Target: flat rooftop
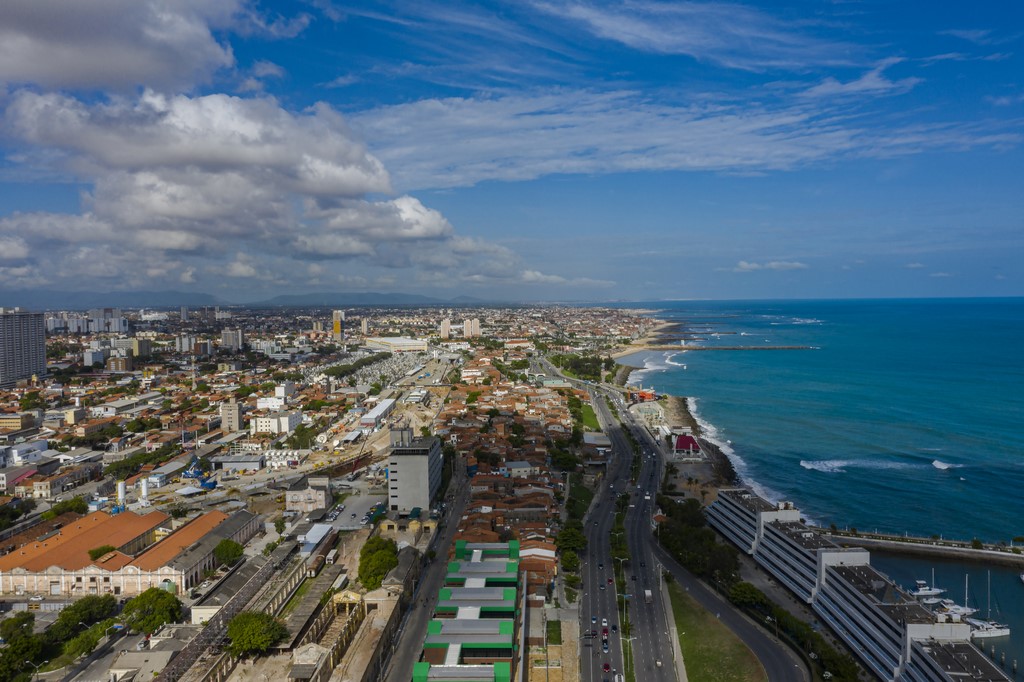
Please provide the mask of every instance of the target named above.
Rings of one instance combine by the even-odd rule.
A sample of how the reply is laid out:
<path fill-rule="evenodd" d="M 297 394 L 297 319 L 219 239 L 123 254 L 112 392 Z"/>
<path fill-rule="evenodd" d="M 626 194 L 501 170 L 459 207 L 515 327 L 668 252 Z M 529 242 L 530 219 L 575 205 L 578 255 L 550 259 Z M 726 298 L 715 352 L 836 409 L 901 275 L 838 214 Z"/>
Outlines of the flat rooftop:
<path fill-rule="evenodd" d="M 857 565 L 855 566 L 832 566 L 829 570 L 834 571 L 855 589 L 874 603 L 882 613 L 895 622 L 905 621 L 912 623 L 930 623 L 935 621 L 934 615 L 926 608 L 904 592 L 889 579 L 868 565 Z"/>
<path fill-rule="evenodd" d="M 815 532 L 809 529 L 803 524 L 796 522 L 773 521 L 768 524 L 776 529 L 804 549 L 812 552 L 817 549 L 838 549 L 837 545 Z"/>
<path fill-rule="evenodd" d="M 760 497 L 751 491 L 746 489 L 735 489 L 731 490 L 723 490 L 718 493 L 719 498 L 724 497 L 754 513 L 774 511 L 778 508 L 775 505 Z"/>
<path fill-rule="evenodd" d="M 970 680 L 978 682 L 1004 682 L 1011 679 L 974 646 L 965 642 L 941 642 L 930 641 L 920 643 L 926 652 L 953 678 L 959 680 Z"/>

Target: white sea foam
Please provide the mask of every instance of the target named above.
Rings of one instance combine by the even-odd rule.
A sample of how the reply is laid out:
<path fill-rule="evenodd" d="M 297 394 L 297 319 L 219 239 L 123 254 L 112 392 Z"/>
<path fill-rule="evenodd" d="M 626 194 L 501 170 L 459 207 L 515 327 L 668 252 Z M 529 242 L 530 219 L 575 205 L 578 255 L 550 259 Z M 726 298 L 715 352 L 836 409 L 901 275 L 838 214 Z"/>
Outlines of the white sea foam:
<path fill-rule="evenodd" d="M 684 355 L 685 351 L 681 352 L 674 352 L 666 353 L 665 362 L 669 365 L 677 367 L 681 367 L 685 369 L 686 365 L 683 363 L 676 362 L 672 359 L 679 355 Z"/>
<path fill-rule="evenodd" d="M 953 464 L 941 461 L 941 460 L 936 459 L 932 461 L 932 466 L 940 470 L 945 470 L 957 468 L 960 468 L 962 465 Z"/>
<path fill-rule="evenodd" d="M 825 473 L 844 473 L 847 468 L 880 469 L 908 469 L 915 468 L 914 464 L 884 460 L 848 460 L 837 459 L 833 460 L 801 460 L 800 466 L 806 469 L 818 471 Z"/>
<path fill-rule="evenodd" d="M 697 408 L 697 399 L 693 397 L 687 397 L 687 405 L 690 413 L 701 428 L 702 437 L 714 444 L 728 458 L 737 474 L 742 479 L 742 483 L 759 496 L 771 502 L 776 503 L 785 499 L 785 496 L 752 479 L 749 474 L 749 468 L 745 460 L 736 453 L 732 446 L 731 440 L 722 438 L 721 433 L 718 428 L 700 415 Z"/>

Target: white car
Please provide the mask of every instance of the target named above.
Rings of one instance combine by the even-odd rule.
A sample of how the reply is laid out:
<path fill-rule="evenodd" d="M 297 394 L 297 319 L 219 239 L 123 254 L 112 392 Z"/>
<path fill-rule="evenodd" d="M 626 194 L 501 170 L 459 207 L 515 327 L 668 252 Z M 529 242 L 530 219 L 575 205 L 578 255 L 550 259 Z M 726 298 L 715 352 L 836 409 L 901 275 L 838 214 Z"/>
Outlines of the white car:
<path fill-rule="evenodd" d="M 606 618 L 602 618 L 601 623 L 602 627 L 606 627 L 608 626 L 608 622 Z"/>
<path fill-rule="evenodd" d="M 29 597 L 29 601 L 36 602 L 40 602 L 44 600 L 44 596 L 36 594 Z"/>

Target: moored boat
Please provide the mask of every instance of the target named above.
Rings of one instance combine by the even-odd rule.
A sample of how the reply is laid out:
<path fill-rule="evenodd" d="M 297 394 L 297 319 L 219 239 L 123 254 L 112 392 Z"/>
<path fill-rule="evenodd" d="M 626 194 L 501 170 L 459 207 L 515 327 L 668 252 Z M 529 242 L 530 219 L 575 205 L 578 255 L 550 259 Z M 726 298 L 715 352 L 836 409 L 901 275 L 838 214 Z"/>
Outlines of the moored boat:
<path fill-rule="evenodd" d="M 971 626 L 971 639 L 1006 637 L 1010 635 L 1010 630 L 1009 626 L 991 621 L 969 618 L 963 620 Z"/>
<path fill-rule="evenodd" d="M 925 580 L 917 580 L 915 589 L 911 591 L 911 595 L 917 598 L 933 597 L 945 593 L 946 589 L 930 586 Z"/>

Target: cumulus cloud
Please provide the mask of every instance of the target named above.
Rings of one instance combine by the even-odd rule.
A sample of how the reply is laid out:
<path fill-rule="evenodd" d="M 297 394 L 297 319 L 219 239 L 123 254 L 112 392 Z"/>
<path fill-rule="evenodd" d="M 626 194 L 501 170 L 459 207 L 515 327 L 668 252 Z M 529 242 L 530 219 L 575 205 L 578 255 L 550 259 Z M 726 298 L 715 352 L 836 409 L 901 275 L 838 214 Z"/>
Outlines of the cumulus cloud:
<path fill-rule="evenodd" d="M 22 267 L 21 260 L 70 282 L 88 276 L 98 287 L 124 287 L 141 280 L 202 285 L 205 278 L 257 285 L 286 281 L 311 263 L 320 264 L 308 274 L 324 282 L 343 261 L 353 282 L 374 283 L 373 269 L 414 268 L 420 273 L 456 271 L 447 281 L 514 281 L 525 266 L 518 254 L 503 246 L 458 234 L 444 215 L 412 196 L 369 198 L 391 192 L 390 177 L 384 166 L 349 129 L 344 119 L 328 105 L 318 104 L 294 114 L 269 97 L 167 95 L 148 90 L 137 96 L 87 102 L 69 95 L 21 90 L 12 93 L 0 124 L 20 142 L 19 157 L 87 185 L 81 213 L 17 213 L 0 219 L 0 264 Z M 0 283 L 25 282 L 25 272 L 8 268 Z"/>
<path fill-rule="evenodd" d="M 772 270 L 779 271 L 806 269 L 810 266 L 804 263 L 792 261 L 773 261 L 762 263 L 745 261 L 741 260 L 731 270 L 735 272 L 749 272 L 767 270 Z"/>
<path fill-rule="evenodd" d="M 214 37 L 214 31 L 233 26 L 244 4 L 241 0 L 179 0 L 172 2 L 157 0 L 105 0 L 101 2 L 66 2 L 62 0 L 5 0 L 0 6 L 0 81 L 35 84 L 55 88 L 107 88 L 122 91 L 142 85 L 159 88 L 183 88 L 209 80 L 214 71 L 234 65 L 231 47 Z"/>
<path fill-rule="evenodd" d="M 4 236 L 0 235 L 0 261 L 14 261 L 26 258 L 29 254 L 29 249 L 27 244 L 21 237 L 15 236 Z"/>

